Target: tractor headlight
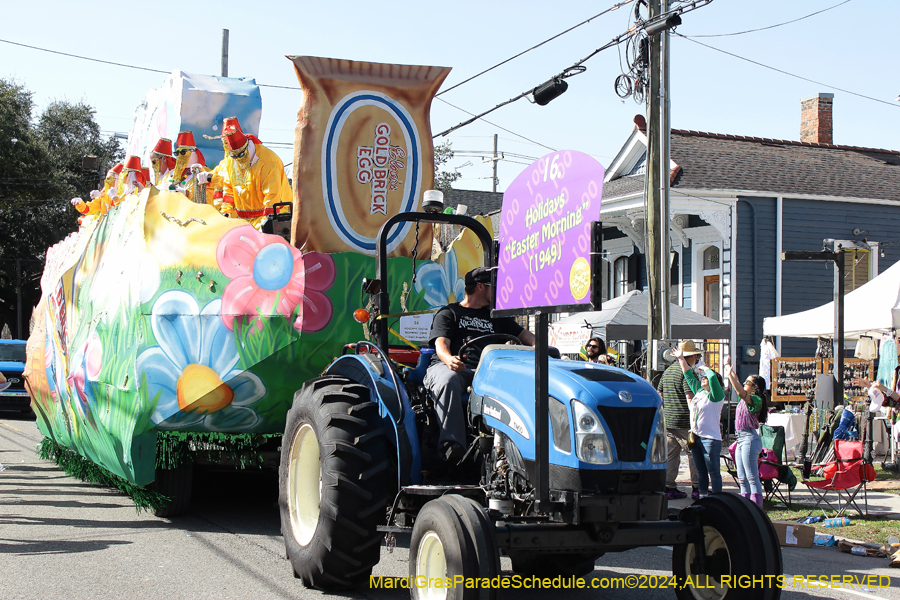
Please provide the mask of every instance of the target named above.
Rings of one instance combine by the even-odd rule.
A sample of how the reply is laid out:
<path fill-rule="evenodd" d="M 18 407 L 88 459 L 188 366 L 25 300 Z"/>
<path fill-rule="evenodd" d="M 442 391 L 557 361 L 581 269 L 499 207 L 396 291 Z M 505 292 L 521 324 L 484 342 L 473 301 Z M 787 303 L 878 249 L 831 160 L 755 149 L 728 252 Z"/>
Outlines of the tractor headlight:
<path fill-rule="evenodd" d="M 658 464 L 667 462 L 667 438 L 665 420 L 663 410 L 659 409 L 659 415 L 653 437 L 652 443 L 651 462 Z"/>
<path fill-rule="evenodd" d="M 575 422 L 576 455 L 582 461 L 595 464 L 611 464 L 612 456 L 608 433 L 597 415 L 590 410 L 587 406 L 576 400 L 572 400 Z"/>

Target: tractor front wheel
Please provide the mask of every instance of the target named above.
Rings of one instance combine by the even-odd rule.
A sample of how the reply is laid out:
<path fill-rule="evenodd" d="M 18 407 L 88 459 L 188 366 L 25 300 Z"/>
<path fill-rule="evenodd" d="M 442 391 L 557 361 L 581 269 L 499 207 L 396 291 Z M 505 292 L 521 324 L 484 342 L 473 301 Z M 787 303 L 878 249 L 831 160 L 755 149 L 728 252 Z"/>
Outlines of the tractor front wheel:
<path fill-rule="evenodd" d="M 700 516 L 704 539 L 701 544 L 689 543 L 673 547 L 673 572 L 680 584 L 690 577 L 690 584 L 676 588 L 676 596 L 681 600 L 739 600 L 745 598 L 757 600 L 777 600 L 782 595 L 777 578 L 783 574 L 780 545 L 771 522 L 756 504 L 734 494 L 714 494 L 696 502 L 703 510 Z"/>
<path fill-rule="evenodd" d="M 500 575 L 499 556 L 494 535 L 494 528 L 484 509 L 472 500 L 454 495 L 447 495 L 426 503 L 416 518 L 412 533 L 409 554 L 410 593 L 412 600 L 495 600 L 497 591 L 489 586 L 466 586 L 470 582 L 491 579 Z"/>

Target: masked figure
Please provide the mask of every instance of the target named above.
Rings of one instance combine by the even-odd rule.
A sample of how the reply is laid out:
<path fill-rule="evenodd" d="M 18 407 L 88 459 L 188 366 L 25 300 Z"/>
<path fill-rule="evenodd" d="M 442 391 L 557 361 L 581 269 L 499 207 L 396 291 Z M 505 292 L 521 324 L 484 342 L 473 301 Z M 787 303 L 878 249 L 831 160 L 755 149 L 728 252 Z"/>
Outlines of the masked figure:
<path fill-rule="evenodd" d="M 117 187 L 119 176 L 125 166 L 121 163 L 116 163 L 107 173 L 104 181 L 104 185 L 103 189 L 99 191 L 95 190 L 90 194 L 93 213 L 87 214 L 106 214 L 114 201 L 118 201 Z"/>
<path fill-rule="evenodd" d="M 126 195 L 134 194 L 138 194 L 143 190 L 147 183 L 139 157 L 135 156 L 129 156 L 119 177 L 119 182 L 117 187 L 118 199 L 113 202 L 113 206 L 117 206 Z"/>
<path fill-rule="evenodd" d="M 243 133 L 236 116 L 224 119 L 223 130 L 226 151 L 225 162 L 225 177 L 223 183 L 223 202 L 234 207 L 232 215 L 245 219 L 259 230 L 267 216 L 273 214 L 273 205 L 280 202 L 292 202 L 292 193 L 284 171 L 283 163 L 275 153 L 263 146 L 259 139 L 252 135 Z"/>
<path fill-rule="evenodd" d="M 176 160 L 169 188 L 184 194 L 194 202 L 202 203 L 206 202 L 205 194 L 205 178 L 198 178 L 199 174 L 209 172 L 203 154 L 198 150 L 192 131 L 181 131 L 176 138 L 175 160 Z"/>
<path fill-rule="evenodd" d="M 158 187 L 167 187 L 170 178 L 176 166 L 176 160 L 173 154 L 172 145 L 172 141 L 165 138 L 159 139 L 150 155 L 150 159 L 153 172 L 152 183 Z"/>

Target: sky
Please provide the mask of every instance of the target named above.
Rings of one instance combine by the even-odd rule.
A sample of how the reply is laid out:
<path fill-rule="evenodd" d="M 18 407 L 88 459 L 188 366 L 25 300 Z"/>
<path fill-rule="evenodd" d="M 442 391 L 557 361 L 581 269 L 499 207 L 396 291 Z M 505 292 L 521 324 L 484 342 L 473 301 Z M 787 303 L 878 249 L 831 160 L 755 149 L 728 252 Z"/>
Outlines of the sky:
<path fill-rule="evenodd" d="M 161 85 L 167 74 L 99 63 L 14 45 L 8 42 L 154 70 L 220 75 L 222 30 L 229 29 L 229 76 L 254 77 L 259 85 L 299 87 L 288 55 L 305 55 L 378 62 L 452 67 L 442 91 L 611 8 L 619 0 L 512 0 L 435 2 L 428 0 L 297 2 L 192 1 L 179 4 L 93 1 L 83 2 L 32 0 L 5 4 L 0 39 L 0 78 L 15 80 L 34 93 L 36 115 L 52 100 L 82 101 L 94 107 L 103 133 L 129 132 L 135 108 L 150 89 Z M 900 150 L 900 111 L 896 37 L 881 25 L 900 22 L 900 2 L 879 0 L 714 0 L 684 16 L 671 41 L 670 74 L 671 122 L 673 128 L 799 141 L 801 98 L 820 93 L 834 93 L 834 138 L 835 144 Z M 498 191 L 502 191 L 535 159 L 558 149 L 585 151 L 607 167 L 633 129 L 633 116 L 647 112 L 644 106 L 617 96 L 613 84 L 626 63 L 625 45 L 603 51 L 585 62 L 586 72 L 570 78 L 567 92 L 544 107 L 522 99 L 493 113 L 436 141 L 449 140 L 456 155 L 444 168 L 457 168 L 462 175 L 455 188 L 491 191 L 492 167 L 484 159 L 492 153 L 495 133 L 504 159 L 498 163 Z M 544 82 L 629 29 L 631 4 L 595 19 L 435 99 L 431 110 L 432 131 L 437 134 L 469 118 L 469 113 L 481 113 Z M 294 158 L 290 149 L 301 96 L 299 89 L 261 88 L 263 111 L 259 135 L 288 163 Z M 831 7 L 835 8 L 790 24 L 741 35 L 724 35 L 781 24 Z M 756 64 L 701 46 L 698 42 L 761 64 Z"/>

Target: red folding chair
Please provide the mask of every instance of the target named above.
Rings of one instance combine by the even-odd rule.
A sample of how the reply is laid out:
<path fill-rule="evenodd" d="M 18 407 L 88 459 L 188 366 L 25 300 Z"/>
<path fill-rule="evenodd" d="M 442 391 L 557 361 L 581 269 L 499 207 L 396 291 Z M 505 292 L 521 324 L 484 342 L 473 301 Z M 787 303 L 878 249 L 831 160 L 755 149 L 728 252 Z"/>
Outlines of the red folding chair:
<path fill-rule="evenodd" d="M 875 479 L 874 468 L 863 460 L 863 442 L 857 441 L 834 440 L 834 461 L 821 465 L 825 479 L 820 481 L 802 481 L 817 498 L 816 508 L 824 510 L 821 506 L 823 502 L 840 516 L 852 508 L 861 516 L 868 517 L 866 483 Z M 864 511 L 859 508 L 856 500 L 859 490 L 863 491 Z M 833 491 L 834 505 L 827 496 Z"/>

